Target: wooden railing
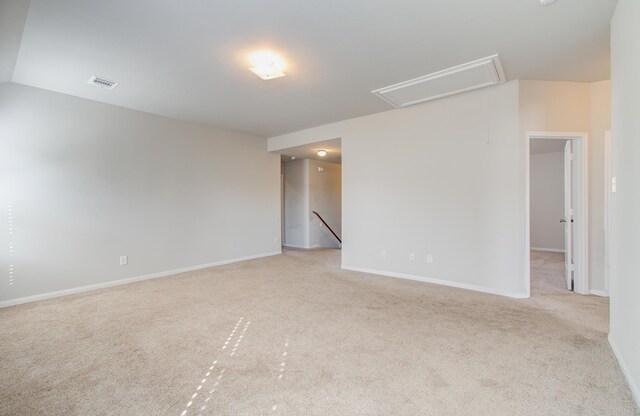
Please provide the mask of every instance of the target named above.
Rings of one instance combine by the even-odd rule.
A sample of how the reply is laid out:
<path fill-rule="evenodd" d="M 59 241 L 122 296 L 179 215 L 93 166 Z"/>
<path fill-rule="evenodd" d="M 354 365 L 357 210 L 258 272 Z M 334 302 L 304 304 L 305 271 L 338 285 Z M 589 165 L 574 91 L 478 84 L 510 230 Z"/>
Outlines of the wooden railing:
<path fill-rule="evenodd" d="M 317 211 L 312 211 L 320 220 L 329 230 L 337 240 L 341 243 L 342 243 L 342 240 L 341 239 L 326 222 Z"/>

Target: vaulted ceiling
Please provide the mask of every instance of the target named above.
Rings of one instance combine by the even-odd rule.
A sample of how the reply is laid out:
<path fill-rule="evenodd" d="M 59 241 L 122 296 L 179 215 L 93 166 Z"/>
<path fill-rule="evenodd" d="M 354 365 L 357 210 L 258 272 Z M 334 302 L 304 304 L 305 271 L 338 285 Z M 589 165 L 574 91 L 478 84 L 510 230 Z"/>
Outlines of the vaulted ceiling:
<path fill-rule="evenodd" d="M 14 0 L 29 6 L 22 36 L 4 39 L 1 52 L 6 63 L 14 52 L 15 69 L 10 75 L 11 81 L 161 115 L 264 136 L 270 136 L 390 109 L 388 105 L 371 94 L 372 90 L 499 52 L 508 80 L 523 79 L 594 81 L 609 78 L 609 25 L 617 0 L 562 0 L 545 7 L 536 0 L 319 0 L 238 1 L 166 0 L 30 0 Z M 247 53 L 264 47 L 277 51 L 288 61 L 287 76 L 264 82 L 248 70 Z M 100 89 L 85 83 L 93 74 L 120 82 L 114 91 Z M 10 17 L 2 17 L 21 29 L 21 12 L 15 10 Z M 15 52 L 7 46 L 15 38 Z M 0 76 L 9 78 L 2 66 Z M 12 29 L 4 25 L 3 36 Z"/>

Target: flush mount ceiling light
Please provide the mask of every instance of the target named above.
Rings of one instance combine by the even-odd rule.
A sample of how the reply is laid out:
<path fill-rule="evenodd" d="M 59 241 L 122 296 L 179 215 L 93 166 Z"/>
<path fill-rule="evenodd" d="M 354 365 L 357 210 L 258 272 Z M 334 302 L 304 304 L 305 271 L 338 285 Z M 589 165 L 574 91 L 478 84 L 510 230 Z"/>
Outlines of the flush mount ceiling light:
<path fill-rule="evenodd" d="M 283 71 L 286 65 L 281 57 L 273 51 L 262 50 L 251 54 L 250 58 L 251 66 L 249 69 L 262 79 L 267 80 L 278 78 L 286 75 Z"/>
<path fill-rule="evenodd" d="M 318 156 L 323 157 L 327 155 L 327 151 L 325 150 L 318 150 L 317 153 Z"/>
<path fill-rule="evenodd" d="M 538 0 L 540 3 L 541 4 L 547 6 L 545 5 L 549 5 L 555 2 L 557 0 Z"/>

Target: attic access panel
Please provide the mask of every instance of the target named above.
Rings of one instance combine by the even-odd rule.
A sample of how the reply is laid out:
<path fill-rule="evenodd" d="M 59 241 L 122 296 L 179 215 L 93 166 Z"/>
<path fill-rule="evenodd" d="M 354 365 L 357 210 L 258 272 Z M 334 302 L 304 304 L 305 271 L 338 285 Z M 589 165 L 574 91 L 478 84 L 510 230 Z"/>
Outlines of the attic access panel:
<path fill-rule="evenodd" d="M 473 90 L 499 84 L 505 82 L 505 78 L 498 55 L 488 57 L 467 63 L 383 88 L 371 92 L 378 96 L 393 106 L 399 108 Z"/>

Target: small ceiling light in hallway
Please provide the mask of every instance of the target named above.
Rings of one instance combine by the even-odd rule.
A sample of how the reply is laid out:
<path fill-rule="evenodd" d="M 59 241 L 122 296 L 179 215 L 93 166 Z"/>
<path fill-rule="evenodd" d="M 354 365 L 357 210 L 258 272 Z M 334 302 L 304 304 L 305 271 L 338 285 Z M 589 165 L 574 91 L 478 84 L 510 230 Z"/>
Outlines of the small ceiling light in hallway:
<path fill-rule="evenodd" d="M 318 150 L 317 153 L 318 156 L 323 157 L 327 155 L 327 151 L 325 150 Z"/>

